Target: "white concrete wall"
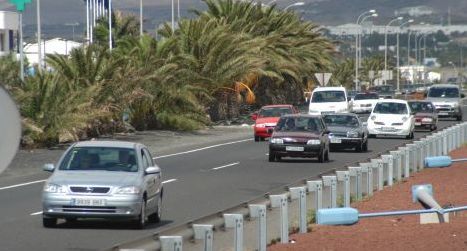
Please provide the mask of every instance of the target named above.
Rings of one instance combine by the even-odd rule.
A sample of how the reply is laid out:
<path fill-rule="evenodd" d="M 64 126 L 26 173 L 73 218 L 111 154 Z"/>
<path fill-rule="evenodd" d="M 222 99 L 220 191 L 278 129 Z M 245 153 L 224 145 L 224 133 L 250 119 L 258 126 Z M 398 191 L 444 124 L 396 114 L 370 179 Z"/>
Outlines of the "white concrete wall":
<path fill-rule="evenodd" d="M 18 30 L 18 25 L 19 27 L 18 21 L 19 23 L 18 17 L 18 13 L 14 12 L 4 11 L 0 11 L 0 30 Z"/>

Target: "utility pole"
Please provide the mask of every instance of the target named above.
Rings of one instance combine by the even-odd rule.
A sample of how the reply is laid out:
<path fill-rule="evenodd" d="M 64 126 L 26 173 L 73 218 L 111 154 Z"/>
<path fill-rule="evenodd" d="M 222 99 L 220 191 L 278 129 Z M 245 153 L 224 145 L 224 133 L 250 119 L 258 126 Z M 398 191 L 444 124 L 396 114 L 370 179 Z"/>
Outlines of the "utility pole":
<path fill-rule="evenodd" d="M 38 71 L 41 72 L 42 70 L 42 61 L 41 42 L 41 28 L 40 9 L 40 0 L 37 0 L 37 13 L 36 11 L 37 19 L 37 30 L 38 52 Z"/>

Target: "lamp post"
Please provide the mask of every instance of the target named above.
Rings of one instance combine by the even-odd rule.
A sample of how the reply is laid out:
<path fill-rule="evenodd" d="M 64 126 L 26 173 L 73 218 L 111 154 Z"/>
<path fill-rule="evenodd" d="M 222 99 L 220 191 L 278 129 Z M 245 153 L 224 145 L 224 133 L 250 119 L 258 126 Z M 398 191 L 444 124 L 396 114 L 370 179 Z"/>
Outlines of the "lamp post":
<path fill-rule="evenodd" d="M 398 17 L 394 19 L 393 19 L 387 23 L 387 25 L 385 27 L 385 65 L 384 65 L 385 67 L 385 71 L 387 71 L 387 31 L 388 25 L 389 27 L 392 23 L 403 19 L 403 17 Z M 384 80 L 385 82 L 387 81 L 385 80 Z"/>
<path fill-rule="evenodd" d="M 397 57 L 396 55 L 397 61 L 397 65 L 396 69 L 397 73 L 397 83 L 396 92 L 399 92 L 400 90 L 400 66 L 399 49 L 399 35 L 401 27 L 402 27 L 410 23 L 415 22 L 413 21 L 415 20 L 411 19 L 406 22 L 405 22 L 400 25 L 396 35 L 397 39 Z"/>
<path fill-rule="evenodd" d="M 72 28 L 72 40 L 75 41 L 75 26 L 77 26 L 80 24 L 77 22 L 75 23 L 66 23 L 65 26 L 71 26 Z"/>
<path fill-rule="evenodd" d="M 143 2 L 144 1 L 140 0 L 140 37 L 142 37 L 143 33 Z"/>
<path fill-rule="evenodd" d="M 291 4 L 284 8 L 284 12 L 285 11 L 290 8 L 293 7 L 306 5 L 305 4 L 304 2 L 297 2 L 292 4 Z"/>
<path fill-rule="evenodd" d="M 362 35 L 358 34 L 358 67 L 361 67 L 362 57 L 362 45 L 363 32 L 363 28 L 362 31 Z M 373 13 L 373 14 L 363 17 L 361 21 L 360 22 L 360 26 L 367 18 L 374 17 L 378 17 L 378 15 L 377 13 Z"/>
<path fill-rule="evenodd" d="M 41 28 L 40 9 L 40 0 L 37 0 L 37 9 L 36 13 L 37 19 L 37 30 L 38 52 L 38 71 L 41 72 L 42 70 L 42 61 L 41 42 Z"/>
<path fill-rule="evenodd" d="M 356 24 L 357 24 L 357 27 L 355 41 L 355 91 L 358 91 L 358 78 L 359 56 L 359 41 L 360 43 L 359 36 L 359 30 L 358 28 L 360 24 L 360 17 L 361 19 L 364 15 L 373 14 L 369 16 L 371 16 L 377 12 L 373 9 L 372 9 L 362 13 L 358 16 Z"/>
<path fill-rule="evenodd" d="M 448 64 L 450 64 L 454 69 L 456 73 L 456 82 L 459 86 L 460 90 L 462 90 L 462 87 L 459 80 L 459 71 L 455 64 L 451 61 L 449 61 Z"/>
<path fill-rule="evenodd" d="M 175 28 L 174 15 L 174 0 L 171 0 L 171 26 L 173 32 Z"/>
<path fill-rule="evenodd" d="M 112 50 L 112 0 L 109 0 L 108 7 L 108 12 L 109 16 L 108 14 L 109 24 L 108 22 L 109 28 L 109 50 Z"/>

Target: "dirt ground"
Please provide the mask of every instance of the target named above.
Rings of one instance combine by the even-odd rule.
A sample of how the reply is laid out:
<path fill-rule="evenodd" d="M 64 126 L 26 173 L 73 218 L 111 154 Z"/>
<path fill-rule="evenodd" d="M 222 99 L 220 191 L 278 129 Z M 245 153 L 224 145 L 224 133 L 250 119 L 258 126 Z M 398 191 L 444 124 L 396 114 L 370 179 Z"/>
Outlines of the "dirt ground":
<path fill-rule="evenodd" d="M 349 226 L 329 226 L 311 225 L 312 232 L 307 234 L 296 234 L 289 237 L 296 243 L 286 244 L 279 244 L 269 247 L 269 251 L 290 250 L 376 250 L 380 251 L 387 250 L 467 250 L 467 211 L 462 211 L 455 214 L 450 213 L 450 223 L 420 225 L 419 216 L 414 215 L 408 216 L 383 217 L 362 219 L 356 224 Z M 427 169 L 415 174 L 407 180 L 397 184 L 390 188 L 386 187 L 383 191 L 374 193 L 373 197 L 365 201 L 353 203 L 352 207 L 357 208 L 360 213 L 413 209 L 422 209 L 421 203 L 412 203 L 411 192 L 412 185 L 427 184 L 432 184 L 434 196 L 441 206 L 467 206 L 467 162 L 459 162 L 447 168 L 437 169 Z M 452 158 L 467 158 L 467 145 L 462 148 L 451 152 Z"/>

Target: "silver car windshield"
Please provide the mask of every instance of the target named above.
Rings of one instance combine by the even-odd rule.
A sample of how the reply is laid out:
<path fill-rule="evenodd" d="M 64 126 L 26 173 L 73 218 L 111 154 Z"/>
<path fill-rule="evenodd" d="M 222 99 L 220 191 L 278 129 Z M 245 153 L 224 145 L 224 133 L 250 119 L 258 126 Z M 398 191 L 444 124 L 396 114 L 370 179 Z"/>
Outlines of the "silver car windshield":
<path fill-rule="evenodd" d="M 70 171 L 91 171 L 95 170 L 112 171 L 135 172 L 139 171 L 136 159 L 136 154 L 134 149 L 103 147 L 75 147 L 70 150 L 64 158 L 59 167 L 59 170 Z"/>
<path fill-rule="evenodd" d="M 428 93 L 428 97 L 437 98 L 459 98 L 459 89 L 450 87 L 451 88 L 444 88 L 438 87 L 440 88 L 430 88 Z"/>

